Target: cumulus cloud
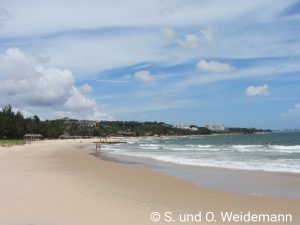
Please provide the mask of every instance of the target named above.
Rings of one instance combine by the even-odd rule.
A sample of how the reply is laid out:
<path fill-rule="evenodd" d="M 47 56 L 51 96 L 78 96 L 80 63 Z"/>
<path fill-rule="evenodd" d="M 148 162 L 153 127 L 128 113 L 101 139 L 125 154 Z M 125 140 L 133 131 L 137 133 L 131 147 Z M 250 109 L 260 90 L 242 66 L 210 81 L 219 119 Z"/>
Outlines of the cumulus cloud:
<path fill-rule="evenodd" d="M 234 68 L 230 65 L 225 63 L 221 63 L 216 61 L 211 61 L 201 60 L 196 64 L 197 68 L 201 69 L 201 70 L 209 72 L 222 73 L 230 73 L 234 71 Z"/>
<path fill-rule="evenodd" d="M 184 47 L 192 49 L 195 49 L 199 47 L 200 39 L 196 34 L 194 34 L 190 33 L 192 34 L 187 34 L 183 39 L 179 39 L 178 42 L 178 44 Z"/>
<path fill-rule="evenodd" d="M 258 86 L 251 86 L 247 87 L 247 89 L 245 91 L 246 95 L 250 97 L 261 96 L 267 96 L 271 95 L 270 91 L 268 89 L 268 85 L 264 84 L 266 85 Z"/>
<path fill-rule="evenodd" d="M 46 67 L 42 65 L 36 65 L 31 61 L 31 57 L 17 48 L 10 48 L 4 54 L 0 55 L 0 99 L 2 104 L 11 104 L 21 109 L 34 108 L 39 109 L 44 108 L 48 109 L 48 113 L 45 117 L 56 114 L 59 112 L 63 112 L 66 114 L 71 114 L 74 116 L 83 118 L 88 117 L 93 117 L 97 112 L 97 105 L 95 100 L 83 96 L 80 92 L 74 85 L 75 82 L 74 77 L 71 71 L 50 67 Z M 86 85 L 83 89 L 89 89 Z"/>
<path fill-rule="evenodd" d="M 144 82 L 149 82 L 153 80 L 154 79 L 153 74 L 152 76 L 148 70 L 142 70 L 144 71 L 139 71 L 134 74 L 134 77 Z"/>
<path fill-rule="evenodd" d="M 93 92 L 93 89 L 89 84 L 85 84 L 81 86 L 80 85 L 79 89 L 81 92 L 85 94 Z"/>
<path fill-rule="evenodd" d="M 164 38 L 168 39 L 166 40 L 171 40 L 175 38 L 176 34 L 175 30 L 174 29 L 170 27 L 165 27 L 167 28 L 163 28 L 161 31 L 162 34 Z"/>

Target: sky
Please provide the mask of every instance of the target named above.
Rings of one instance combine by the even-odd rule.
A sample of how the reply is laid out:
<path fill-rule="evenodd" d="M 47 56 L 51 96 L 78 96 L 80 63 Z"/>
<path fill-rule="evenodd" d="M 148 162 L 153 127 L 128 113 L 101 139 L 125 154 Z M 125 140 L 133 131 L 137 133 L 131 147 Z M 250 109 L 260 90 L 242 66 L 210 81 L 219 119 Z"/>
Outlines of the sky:
<path fill-rule="evenodd" d="M 105 0 L 25 0 L 0 0 L 0 106 L 11 104 L 14 109 L 20 111 L 26 116 L 38 115 L 41 119 L 52 119 L 66 117 L 78 119 L 109 120 L 160 121 L 173 124 L 194 124 L 200 126 L 208 124 L 223 124 L 228 127 L 250 127 L 274 129 L 300 128 L 300 1 L 290 0 L 254 0 L 248 1 L 226 0 Z"/>

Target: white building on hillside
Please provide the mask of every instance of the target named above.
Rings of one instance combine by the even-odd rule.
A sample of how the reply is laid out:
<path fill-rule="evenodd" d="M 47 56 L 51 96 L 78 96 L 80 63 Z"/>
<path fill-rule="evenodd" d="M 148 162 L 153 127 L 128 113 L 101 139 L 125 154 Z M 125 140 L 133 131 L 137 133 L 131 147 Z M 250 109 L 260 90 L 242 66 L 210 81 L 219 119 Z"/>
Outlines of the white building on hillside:
<path fill-rule="evenodd" d="M 186 125 L 180 124 L 176 124 L 178 125 L 174 125 L 173 127 L 186 130 L 196 131 L 199 129 L 196 127 L 194 127 Z"/>
<path fill-rule="evenodd" d="M 224 131 L 225 130 L 225 126 L 223 125 L 206 125 L 206 129 L 207 128 L 212 131 Z"/>

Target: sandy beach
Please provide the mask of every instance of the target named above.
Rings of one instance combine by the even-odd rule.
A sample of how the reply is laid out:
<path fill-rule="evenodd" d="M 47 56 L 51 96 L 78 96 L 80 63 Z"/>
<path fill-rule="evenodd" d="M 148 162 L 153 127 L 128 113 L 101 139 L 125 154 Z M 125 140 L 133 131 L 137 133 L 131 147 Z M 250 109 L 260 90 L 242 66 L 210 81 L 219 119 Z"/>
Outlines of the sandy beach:
<path fill-rule="evenodd" d="M 97 159 L 92 155 L 93 151 L 88 149 L 83 146 L 95 140 L 57 140 L 31 143 L 24 146 L 0 147 L 0 224 L 7 225 L 83 225 L 112 224 L 187 224 L 192 222 L 180 221 L 185 214 L 200 215 L 202 219 L 194 222 L 198 224 L 274 224 L 270 222 L 253 222 L 224 221 L 222 215 L 233 212 L 239 215 L 243 214 L 292 215 L 292 222 L 277 222 L 276 224 L 300 224 L 300 200 L 269 197 L 258 197 L 239 194 L 208 190 L 197 186 L 191 182 L 178 179 L 171 176 L 161 174 L 145 169 L 131 167 L 121 164 Z M 150 216 L 152 212 L 158 212 L 161 216 L 160 221 L 156 223 L 151 221 Z M 209 222 L 212 216 L 214 214 L 214 220 Z M 172 214 L 172 221 L 168 221 Z"/>

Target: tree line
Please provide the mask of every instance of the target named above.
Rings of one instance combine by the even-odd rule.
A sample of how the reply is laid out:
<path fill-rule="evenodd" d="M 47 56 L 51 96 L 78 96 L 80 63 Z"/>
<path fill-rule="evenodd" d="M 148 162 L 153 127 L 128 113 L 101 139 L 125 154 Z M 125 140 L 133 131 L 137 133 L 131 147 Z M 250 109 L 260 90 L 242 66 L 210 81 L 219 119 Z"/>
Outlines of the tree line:
<path fill-rule="evenodd" d="M 10 105 L 2 108 L 0 112 L 0 139 L 21 139 L 27 133 L 33 133 L 37 134 L 38 133 L 42 135 L 47 138 L 57 138 L 63 131 L 63 123 L 60 121 L 41 121 L 38 116 L 36 116 L 25 118 L 20 111 L 14 112 Z"/>
<path fill-rule="evenodd" d="M 126 121 L 99 121 L 96 125 L 82 124 L 77 120 L 72 120 L 68 118 L 41 121 L 37 115 L 26 118 L 21 114 L 23 113 L 14 111 L 10 105 L 2 108 L 0 112 L 0 139 L 22 139 L 26 133 L 42 134 L 44 138 L 57 138 L 61 135 L 66 134 L 70 136 L 81 136 L 85 137 L 98 136 L 142 136 L 165 135 L 195 135 L 200 134 L 204 135 L 212 132 L 205 128 L 200 128 L 196 131 L 179 129 L 165 123 L 159 122 L 148 122 Z"/>
<path fill-rule="evenodd" d="M 57 138 L 61 135 L 66 134 L 70 136 L 81 136 L 85 137 L 98 136 L 145 136 L 164 135 L 168 136 L 183 135 L 207 135 L 217 133 L 247 133 L 249 134 L 257 132 L 268 131 L 270 130 L 258 130 L 254 128 L 230 128 L 222 132 L 214 132 L 204 127 L 200 127 L 193 125 L 189 127 L 197 129 L 183 129 L 175 127 L 172 125 L 161 122 L 148 122 L 126 121 L 102 121 L 95 123 L 92 121 L 87 121 L 83 122 L 78 120 L 74 120 L 67 118 L 52 120 L 46 120 L 42 121 L 37 115 L 31 117 L 25 118 L 22 113 L 13 111 L 11 105 L 3 107 L 0 111 L 0 139 L 21 139 L 28 133 L 40 134 L 45 138 L 54 139 L 52 138 Z"/>

